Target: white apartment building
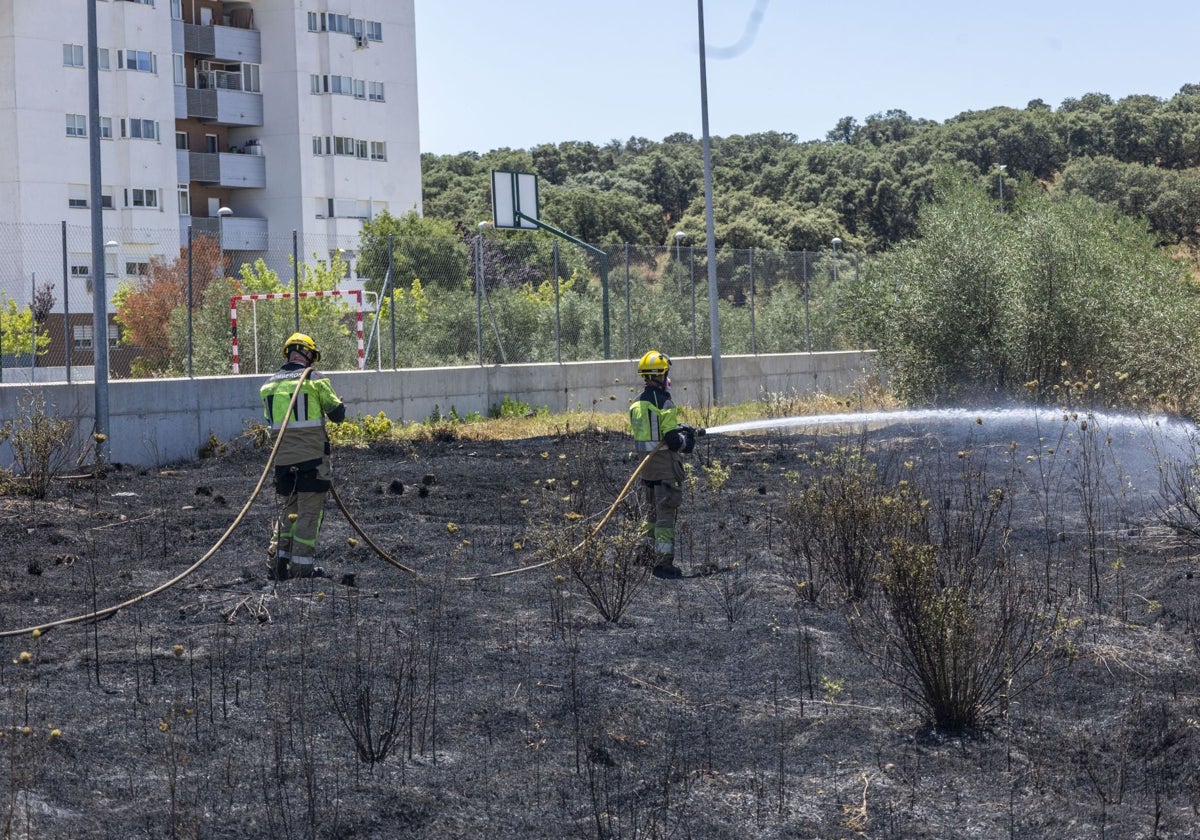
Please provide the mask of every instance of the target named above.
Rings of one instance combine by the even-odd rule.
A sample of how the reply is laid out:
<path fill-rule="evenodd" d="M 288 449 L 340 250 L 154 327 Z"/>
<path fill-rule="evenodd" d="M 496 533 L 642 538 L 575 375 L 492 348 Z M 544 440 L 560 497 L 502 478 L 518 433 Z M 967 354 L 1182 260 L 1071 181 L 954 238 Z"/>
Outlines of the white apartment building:
<path fill-rule="evenodd" d="M 421 207 L 414 0 L 96 0 L 103 217 L 109 293 L 119 279 L 135 277 L 152 257 L 175 258 L 190 231 L 218 238 L 223 250 L 243 260 L 263 255 L 283 272 L 296 241 L 302 262 L 342 246 L 351 257 L 363 221 L 386 209 L 398 215 Z M 0 294 L 28 305 L 35 284 L 54 283 L 58 314 L 69 291 L 71 321 L 91 313 L 90 177 L 87 0 L 0 0 L 0 253 Z"/>

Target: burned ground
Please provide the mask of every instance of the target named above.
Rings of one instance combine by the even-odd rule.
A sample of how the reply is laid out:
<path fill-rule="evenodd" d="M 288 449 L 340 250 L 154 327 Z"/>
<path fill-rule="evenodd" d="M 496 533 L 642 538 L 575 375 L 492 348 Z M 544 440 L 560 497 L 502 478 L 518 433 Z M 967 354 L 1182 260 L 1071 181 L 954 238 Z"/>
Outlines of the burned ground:
<path fill-rule="evenodd" d="M 334 450 L 339 493 L 355 523 L 416 578 L 380 560 L 330 501 L 319 560 L 329 577 L 274 585 L 266 581 L 265 546 L 276 501 L 268 488 L 214 556 L 177 586 L 101 620 L 4 637 L 0 663 L 0 837 L 244 837 L 997 838 L 1190 837 L 1200 819 L 1200 659 L 1195 652 L 1200 590 L 1190 549 L 1157 523 L 1160 508 L 1150 476 L 1088 479 L 1111 463 L 1059 456 L 1055 493 L 1039 493 L 1028 472 L 1056 443 L 1044 430 L 1021 442 L 1006 429 L 984 442 L 972 429 L 957 439 L 893 426 L 850 438 L 780 433 L 708 436 L 696 450 L 680 525 L 683 580 L 661 580 L 630 572 L 628 606 L 616 622 L 603 621 L 564 563 L 493 577 L 569 550 L 596 524 L 636 467 L 624 436 L 595 432 L 516 441 L 404 443 Z M 831 590 L 814 602 L 803 597 L 786 536 L 789 496 L 806 475 L 803 454 L 849 442 L 903 463 L 953 464 L 963 448 L 979 448 L 1018 495 L 1008 549 L 1013 562 L 1054 566 L 1054 588 L 1071 616 L 1052 663 L 979 730 L 952 736 L 933 731 L 852 640 L 844 606 Z M 205 462 L 55 482 L 48 499 L 0 498 L 0 631 L 26 628 L 121 602 L 172 578 L 203 556 L 234 523 L 264 464 L 265 450 L 239 448 Z M 625 531 L 637 513 L 622 505 L 601 533 Z"/>

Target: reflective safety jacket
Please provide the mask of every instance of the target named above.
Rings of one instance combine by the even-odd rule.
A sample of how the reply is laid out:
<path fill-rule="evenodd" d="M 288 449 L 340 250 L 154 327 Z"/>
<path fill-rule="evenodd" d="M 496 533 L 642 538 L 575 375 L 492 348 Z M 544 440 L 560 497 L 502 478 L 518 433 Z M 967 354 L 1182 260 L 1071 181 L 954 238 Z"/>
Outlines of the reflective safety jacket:
<path fill-rule="evenodd" d="M 648 383 L 640 396 L 630 405 L 630 420 L 636 451 L 642 456 L 654 451 L 667 434 L 679 425 L 678 410 L 666 389 Z M 663 445 L 654 455 L 642 471 L 642 477 L 649 481 L 678 481 L 682 472 L 682 457 Z"/>
<path fill-rule="evenodd" d="M 276 464 L 288 466 L 297 465 L 303 469 L 316 466 L 330 450 L 325 426 L 326 417 L 335 422 L 342 422 L 345 417 L 345 406 L 335 394 L 328 379 L 313 369 L 303 383 L 276 455 Z M 265 419 L 275 433 L 281 428 L 287 408 L 305 367 L 296 361 L 285 364 L 260 387 Z"/>

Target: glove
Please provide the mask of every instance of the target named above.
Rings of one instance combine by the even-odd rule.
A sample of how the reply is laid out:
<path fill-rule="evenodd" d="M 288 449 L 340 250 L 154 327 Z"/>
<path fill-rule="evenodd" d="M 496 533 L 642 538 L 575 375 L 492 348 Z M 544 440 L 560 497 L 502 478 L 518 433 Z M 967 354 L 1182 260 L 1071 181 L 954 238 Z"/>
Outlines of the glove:
<path fill-rule="evenodd" d="M 694 448 L 697 435 L 695 429 L 689 425 L 684 424 L 680 424 L 672 431 L 677 433 L 677 437 L 679 441 L 679 445 L 672 448 L 672 451 L 679 451 L 685 454 L 691 453 Z M 671 433 L 668 433 L 668 445 L 670 448 L 670 437 Z"/>

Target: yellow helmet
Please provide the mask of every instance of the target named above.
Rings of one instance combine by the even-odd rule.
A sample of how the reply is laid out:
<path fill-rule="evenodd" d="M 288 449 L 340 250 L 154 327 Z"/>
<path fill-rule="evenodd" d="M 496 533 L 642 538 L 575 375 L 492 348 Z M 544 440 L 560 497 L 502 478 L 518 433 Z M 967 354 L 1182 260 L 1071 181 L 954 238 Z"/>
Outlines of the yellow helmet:
<path fill-rule="evenodd" d="M 313 339 L 309 336 L 300 332 L 296 332 L 287 338 L 282 349 L 282 355 L 285 360 L 288 356 L 290 351 L 294 349 L 300 350 L 311 356 L 311 361 L 314 364 L 320 360 L 321 355 Z"/>
<path fill-rule="evenodd" d="M 655 349 L 644 354 L 638 362 L 638 373 L 644 378 L 664 376 L 668 373 L 671 363 L 669 357 Z"/>

